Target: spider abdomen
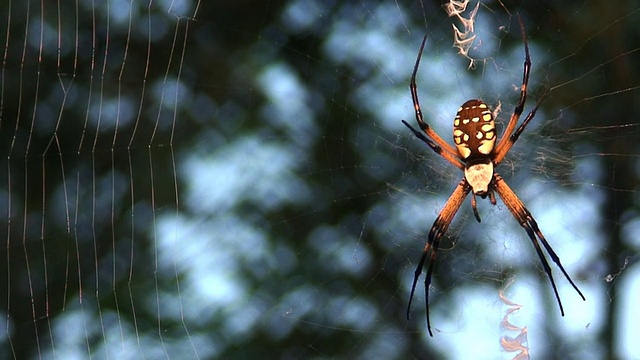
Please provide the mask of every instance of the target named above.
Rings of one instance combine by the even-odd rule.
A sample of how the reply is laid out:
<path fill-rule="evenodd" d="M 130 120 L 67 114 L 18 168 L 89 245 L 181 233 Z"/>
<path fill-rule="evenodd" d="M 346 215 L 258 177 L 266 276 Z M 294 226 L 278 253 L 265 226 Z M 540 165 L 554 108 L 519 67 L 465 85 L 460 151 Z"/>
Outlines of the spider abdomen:
<path fill-rule="evenodd" d="M 453 135 L 454 141 L 458 151 L 462 158 L 466 160 L 487 157 L 492 153 L 496 140 L 496 135 L 494 118 L 487 104 L 482 101 L 477 99 L 467 101 L 459 108 L 454 120 Z"/>

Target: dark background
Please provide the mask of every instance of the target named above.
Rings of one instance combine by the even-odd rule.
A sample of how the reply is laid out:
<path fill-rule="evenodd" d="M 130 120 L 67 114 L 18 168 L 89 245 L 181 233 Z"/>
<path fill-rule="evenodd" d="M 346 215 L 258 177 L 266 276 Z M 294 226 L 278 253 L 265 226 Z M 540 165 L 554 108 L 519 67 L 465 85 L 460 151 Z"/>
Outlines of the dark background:
<path fill-rule="evenodd" d="M 463 315 L 479 288 L 489 293 L 498 322 L 506 310 L 498 302 L 498 292 L 510 277 L 538 301 L 524 306 L 533 312 L 528 345 L 533 358 L 628 358 L 630 339 L 639 333 L 626 302 L 637 283 L 640 77 L 640 9 L 635 1 L 481 3 L 478 14 L 475 70 L 453 49 L 451 23 L 439 2 L 349 2 L 303 1 L 223 1 L 182 4 L 167 2 L 4 2 L 0 7 L 2 56 L 0 106 L 0 184 L 3 250 L 0 256 L 0 338 L 2 358 L 253 358 L 271 354 L 281 358 L 456 358 L 464 348 L 494 349 L 486 358 L 499 356 L 499 322 L 487 325 L 496 332 L 486 334 L 465 326 L 479 320 Z M 466 202 L 442 244 L 431 292 L 434 338 L 428 338 L 424 324 L 423 286 L 420 280 L 410 322 L 405 317 L 410 281 L 431 224 L 460 175 L 419 142 L 399 122 L 414 119 L 408 83 L 422 35 L 429 35 L 418 83 L 427 120 L 449 142 L 450 120 L 463 100 L 479 96 L 492 105 L 502 103 L 499 132 L 515 105 L 522 74 L 523 54 L 516 13 L 522 17 L 532 51 L 533 66 L 527 112 L 547 87 L 551 95 L 500 171 L 527 205 L 543 198 L 531 211 L 588 299 L 583 307 L 552 263 L 568 317 L 560 318 L 551 290 L 525 234 L 504 208 L 480 201 L 482 224 L 474 224 Z"/>

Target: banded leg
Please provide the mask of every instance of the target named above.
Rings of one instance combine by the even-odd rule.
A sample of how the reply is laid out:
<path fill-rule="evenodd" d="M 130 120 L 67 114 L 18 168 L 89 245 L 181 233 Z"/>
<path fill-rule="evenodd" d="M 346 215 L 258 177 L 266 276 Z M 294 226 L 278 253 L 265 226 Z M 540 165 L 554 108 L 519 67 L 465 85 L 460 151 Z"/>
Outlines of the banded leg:
<path fill-rule="evenodd" d="M 410 125 L 406 121 L 402 120 L 403 124 L 405 124 L 414 134 L 418 138 L 430 147 L 432 150 L 455 166 L 464 171 L 464 165 L 459 159 L 459 158 L 455 156 L 443 149 L 428 138 L 422 133 L 415 129 Z"/>
<path fill-rule="evenodd" d="M 494 158 L 494 165 L 499 165 L 506 155 L 517 140 L 526 127 L 535 116 L 538 109 L 549 93 L 548 89 L 537 102 L 533 109 L 529 112 L 522 123 L 515 132 L 506 139 L 506 133 L 501 141 L 501 145 L 504 142 L 503 146 L 500 151 L 496 150 Z"/>
<path fill-rule="evenodd" d="M 419 136 L 417 131 L 410 126 L 407 122 L 403 120 L 403 123 L 408 127 L 423 141 L 428 145 L 437 153 L 457 167 L 463 169 L 457 155 L 459 152 L 441 138 L 423 119 L 419 101 L 416 81 L 416 77 L 427 36 L 425 35 L 421 44 L 412 75 L 410 85 L 410 89 L 415 112 L 416 120 L 420 128 L 430 140 L 425 140 L 424 136 Z"/>
<path fill-rule="evenodd" d="M 447 201 L 434 223 L 429 234 L 427 243 L 424 248 L 422 256 L 415 271 L 410 297 L 407 309 L 407 319 L 409 319 L 412 300 L 418 280 L 422 272 L 425 261 L 429 257 L 427 272 L 425 280 L 425 296 L 426 318 L 429 335 L 433 337 L 433 335 L 430 324 L 429 305 L 429 299 L 428 295 L 432 274 L 438 251 L 440 239 L 446 232 L 455 215 L 464 201 L 471 188 L 464 178 L 458 185 Z"/>
<path fill-rule="evenodd" d="M 542 263 L 544 270 L 552 285 L 562 316 L 564 316 L 564 310 L 552 274 L 550 266 L 543 253 L 538 240 L 542 243 L 547 252 L 553 261 L 560 269 L 570 283 L 583 300 L 587 300 L 565 270 L 561 263 L 559 258 L 546 239 L 540 230 L 534 218 L 522 202 L 501 177 L 496 172 L 494 175 L 494 182 L 495 190 L 503 201 L 512 214 L 526 231 Z"/>
<path fill-rule="evenodd" d="M 531 63 L 528 44 L 526 37 L 524 26 L 519 16 L 518 18 L 525 50 L 525 59 L 523 67 L 523 79 L 521 87 L 519 102 L 516 106 L 502 137 L 497 145 L 495 149 L 495 155 L 494 162 L 496 165 L 500 163 L 515 141 L 515 139 L 512 139 L 512 134 L 515 129 L 519 119 L 523 111 L 526 102 L 528 82 L 530 73 Z M 527 117 L 530 121 L 536 113 L 533 110 L 533 116 L 531 112 Z M 525 129 L 522 125 L 521 129 Z"/>

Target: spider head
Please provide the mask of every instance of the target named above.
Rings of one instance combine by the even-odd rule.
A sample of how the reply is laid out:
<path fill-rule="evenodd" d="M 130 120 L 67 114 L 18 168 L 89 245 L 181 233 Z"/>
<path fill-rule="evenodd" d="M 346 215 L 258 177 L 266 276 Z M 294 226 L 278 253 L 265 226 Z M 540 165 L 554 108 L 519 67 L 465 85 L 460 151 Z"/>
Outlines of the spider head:
<path fill-rule="evenodd" d="M 489 184 L 491 183 L 493 176 L 493 163 L 488 157 L 479 162 L 466 163 L 465 172 L 465 178 L 471 187 L 474 194 L 484 198 L 489 194 Z"/>

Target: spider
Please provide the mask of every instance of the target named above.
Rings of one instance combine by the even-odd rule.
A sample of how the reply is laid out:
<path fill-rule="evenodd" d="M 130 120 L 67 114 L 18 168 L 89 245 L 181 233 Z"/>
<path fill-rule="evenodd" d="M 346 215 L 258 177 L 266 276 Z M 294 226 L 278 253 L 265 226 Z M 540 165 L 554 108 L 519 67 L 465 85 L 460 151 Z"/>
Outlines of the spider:
<path fill-rule="evenodd" d="M 440 239 L 444 235 L 467 195 L 471 192 L 471 205 L 475 219 L 481 221 L 476 205 L 476 195 L 483 199 L 488 197 L 491 204 L 496 205 L 495 191 L 500 197 L 506 206 L 528 235 L 542 264 L 544 270 L 550 281 L 562 315 L 564 310 L 552 274 L 550 266 L 544 255 L 540 245 L 541 242 L 548 254 L 583 300 L 587 300 L 564 269 L 559 258 L 543 235 L 531 213 L 498 173 L 493 168 L 500 164 L 526 127 L 534 117 L 538 108 L 548 93 L 544 94 L 517 129 L 515 129 L 525 105 L 531 65 L 529 50 L 523 23 L 519 20 L 524 45 L 525 59 L 519 101 L 512 114 L 501 139 L 496 146 L 496 132 L 493 114 L 487 104 L 478 99 L 467 100 L 458 110 L 454 119 L 453 134 L 455 149 L 445 141 L 423 120 L 416 83 L 416 76 L 427 37 L 423 38 L 411 77 L 410 88 L 417 122 L 423 134 L 403 120 L 402 121 L 416 136 L 436 153 L 453 165 L 464 172 L 464 176 L 447 201 L 432 226 L 421 258 L 415 271 L 407 312 L 407 319 L 409 319 L 411 304 L 418 279 L 422 273 L 425 262 L 429 256 L 425 285 L 426 320 L 429 335 L 433 337 L 429 314 L 429 288 Z"/>

